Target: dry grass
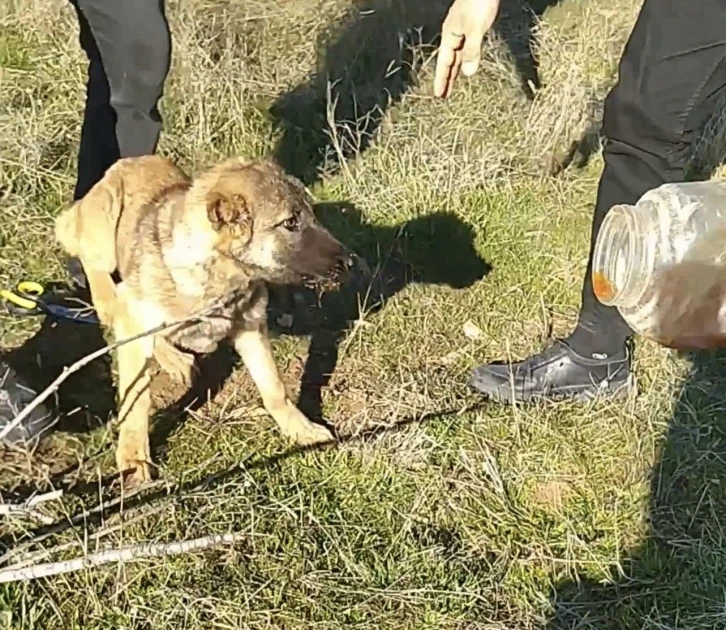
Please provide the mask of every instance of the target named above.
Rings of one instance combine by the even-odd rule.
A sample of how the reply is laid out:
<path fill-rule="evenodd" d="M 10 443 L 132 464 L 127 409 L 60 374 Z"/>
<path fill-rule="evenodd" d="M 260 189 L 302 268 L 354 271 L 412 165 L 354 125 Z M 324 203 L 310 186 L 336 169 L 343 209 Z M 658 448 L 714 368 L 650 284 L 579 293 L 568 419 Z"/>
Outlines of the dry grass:
<path fill-rule="evenodd" d="M 567 0 L 545 11 L 535 33 L 542 86 L 532 101 L 522 88 L 532 79 L 521 56 L 534 25 L 514 3 L 488 42 L 482 70 L 443 104 L 431 98 L 431 42 L 443 6 L 402 0 L 289 0 L 285 2 L 190 0 L 169 3 L 175 44 L 173 67 L 162 108 L 165 121 L 161 150 L 190 169 L 232 153 L 276 155 L 316 193 L 330 227 L 394 278 L 388 302 L 344 330 L 322 314 L 340 308 L 335 299 L 299 319 L 305 335 L 280 335 L 275 348 L 291 384 L 300 384 L 307 356 L 340 341 L 337 365 L 321 396 L 324 412 L 343 434 L 359 437 L 326 452 L 291 452 L 264 415 L 243 371 L 235 371 L 208 403 L 186 413 L 162 412 L 153 437 L 163 483 L 123 505 L 130 521 L 121 526 L 113 511 L 49 537 L 32 549 L 22 543 L 37 532 L 33 523 L 15 521 L 0 531 L 3 546 L 21 555 L 64 544 L 59 559 L 105 545 L 247 531 L 250 539 L 232 549 L 80 573 L 0 589 L 0 610 L 11 610 L 16 628 L 689 628 L 725 628 L 723 399 L 718 388 L 719 357 L 678 358 L 645 341 L 637 349 L 638 396 L 621 404 L 484 406 L 463 387 L 470 367 L 485 360 L 522 356 L 543 346 L 550 331 L 565 332 L 574 320 L 586 258 L 589 216 L 601 163 L 598 154 L 576 156 L 577 165 L 552 178 L 551 163 L 596 126 L 602 97 L 615 78 L 616 60 L 639 8 L 640 0 Z M 52 218 L 72 191 L 86 68 L 76 37 L 74 15 L 65 1 L 13 0 L 0 9 L 0 282 L 65 280 L 58 249 L 50 241 Z M 106 420 L 113 394 L 109 366 L 100 363 L 70 381 L 61 393 L 62 409 L 83 408 L 62 422 L 62 431 L 34 455 L 4 454 L 3 494 L 57 486 L 68 488 L 67 499 L 52 512 L 61 522 L 119 494 L 102 479 L 114 469 Z M 92 331 L 0 316 L 4 343 L 42 378 L 101 341 Z M 705 144 L 707 159 L 718 155 L 719 131 L 712 128 Z M 159 381 L 156 399 L 169 402 L 178 395 Z M 482 331 L 474 340 L 462 334 L 469 319 Z M 418 283 L 400 282 L 400 269 L 417 272 Z"/>

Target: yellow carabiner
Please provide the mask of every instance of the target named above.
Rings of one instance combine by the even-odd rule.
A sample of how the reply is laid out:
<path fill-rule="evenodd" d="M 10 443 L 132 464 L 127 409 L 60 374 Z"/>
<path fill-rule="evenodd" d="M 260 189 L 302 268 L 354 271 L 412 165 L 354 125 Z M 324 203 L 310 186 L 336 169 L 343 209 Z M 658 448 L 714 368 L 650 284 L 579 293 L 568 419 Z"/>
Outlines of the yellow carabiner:
<path fill-rule="evenodd" d="M 23 297 L 23 295 L 34 296 L 40 297 L 44 292 L 44 287 L 39 283 L 31 281 L 23 281 L 17 285 L 16 293 L 6 289 L 0 290 L 0 297 L 22 308 L 29 310 L 35 309 L 38 306 L 35 300 Z"/>

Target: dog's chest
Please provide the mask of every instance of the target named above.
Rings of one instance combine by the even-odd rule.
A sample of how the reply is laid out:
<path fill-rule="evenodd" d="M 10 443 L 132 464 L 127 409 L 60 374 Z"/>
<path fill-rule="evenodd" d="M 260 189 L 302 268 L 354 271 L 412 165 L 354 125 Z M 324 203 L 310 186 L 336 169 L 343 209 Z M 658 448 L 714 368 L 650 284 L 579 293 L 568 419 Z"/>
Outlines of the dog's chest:
<path fill-rule="evenodd" d="M 174 331 L 168 337 L 169 341 L 184 349 L 199 353 L 208 353 L 213 352 L 221 341 L 231 335 L 235 330 L 257 325 L 266 318 L 267 290 L 263 283 L 259 283 L 234 293 L 227 298 L 219 307 L 198 321 L 189 323 L 182 328 Z"/>

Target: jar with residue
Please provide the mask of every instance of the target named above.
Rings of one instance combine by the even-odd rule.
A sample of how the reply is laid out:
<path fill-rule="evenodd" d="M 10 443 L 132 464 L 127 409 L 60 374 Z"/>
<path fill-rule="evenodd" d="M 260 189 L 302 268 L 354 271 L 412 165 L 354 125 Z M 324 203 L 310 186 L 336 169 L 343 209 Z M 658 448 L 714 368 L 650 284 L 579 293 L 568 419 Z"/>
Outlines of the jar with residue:
<path fill-rule="evenodd" d="M 688 349 L 726 347 L 726 182 L 714 181 L 665 184 L 644 194 L 635 205 L 615 205 L 606 215 L 596 241 L 593 257 L 592 279 L 595 295 L 603 304 L 615 307 L 635 332 L 671 348 Z"/>

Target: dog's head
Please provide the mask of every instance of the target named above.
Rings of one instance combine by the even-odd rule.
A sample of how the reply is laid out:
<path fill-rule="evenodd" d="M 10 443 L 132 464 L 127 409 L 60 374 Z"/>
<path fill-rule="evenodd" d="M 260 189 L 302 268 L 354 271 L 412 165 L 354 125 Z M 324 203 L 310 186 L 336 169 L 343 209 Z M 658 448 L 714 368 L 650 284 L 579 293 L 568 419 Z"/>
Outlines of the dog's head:
<path fill-rule="evenodd" d="M 275 162 L 263 160 L 248 161 L 236 158 L 223 162 L 203 174 L 203 203 L 209 223 L 216 236 L 216 249 L 222 254 L 252 269 L 265 281 L 280 284 L 304 284 L 324 289 L 338 285 L 357 264 L 358 258 L 327 231 L 315 217 L 308 193 L 300 181 L 288 175 Z"/>

